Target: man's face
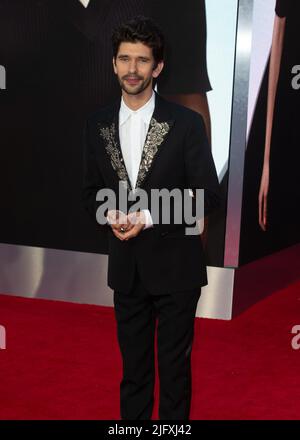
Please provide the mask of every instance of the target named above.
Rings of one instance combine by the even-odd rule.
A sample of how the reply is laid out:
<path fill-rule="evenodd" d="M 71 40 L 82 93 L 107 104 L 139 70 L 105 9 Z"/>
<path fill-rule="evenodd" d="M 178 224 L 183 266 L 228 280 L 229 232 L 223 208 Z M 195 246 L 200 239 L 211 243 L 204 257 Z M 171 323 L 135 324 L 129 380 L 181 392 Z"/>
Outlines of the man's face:
<path fill-rule="evenodd" d="M 125 92 L 131 95 L 136 95 L 141 93 L 145 90 L 152 87 L 153 78 L 158 77 L 163 67 L 163 62 L 160 62 L 154 70 L 153 69 L 155 62 L 152 52 L 153 49 L 140 42 L 133 43 L 129 42 L 121 42 L 117 55 L 113 60 L 113 66 L 121 87 Z"/>

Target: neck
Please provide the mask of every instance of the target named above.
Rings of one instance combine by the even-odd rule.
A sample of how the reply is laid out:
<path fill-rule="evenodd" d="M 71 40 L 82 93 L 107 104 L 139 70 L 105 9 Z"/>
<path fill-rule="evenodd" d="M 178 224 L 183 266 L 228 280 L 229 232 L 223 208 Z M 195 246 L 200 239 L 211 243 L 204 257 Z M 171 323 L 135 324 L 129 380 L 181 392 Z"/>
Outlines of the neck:
<path fill-rule="evenodd" d="M 142 92 L 136 95 L 133 95 L 129 94 L 123 90 L 122 89 L 122 94 L 125 104 L 132 110 L 137 110 L 147 103 L 151 97 L 153 92 L 152 87 L 148 89 L 146 89 Z"/>

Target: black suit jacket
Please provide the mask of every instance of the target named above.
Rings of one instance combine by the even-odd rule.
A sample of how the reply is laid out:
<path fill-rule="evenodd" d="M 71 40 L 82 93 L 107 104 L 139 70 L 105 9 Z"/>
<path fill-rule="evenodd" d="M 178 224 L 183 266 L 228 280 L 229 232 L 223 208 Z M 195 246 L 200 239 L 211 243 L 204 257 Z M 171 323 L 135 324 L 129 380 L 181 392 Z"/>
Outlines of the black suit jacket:
<path fill-rule="evenodd" d="M 204 209 L 206 215 L 219 204 L 219 184 L 210 148 L 207 140 L 204 123 L 201 115 L 185 107 L 167 101 L 156 93 L 155 106 L 146 139 L 140 165 L 136 187 L 145 189 L 151 202 L 150 189 L 157 189 L 204 189 Z M 109 240 L 108 284 L 112 289 L 126 293 L 130 292 L 137 269 L 146 289 L 153 294 L 168 293 L 196 288 L 207 284 L 206 268 L 200 235 L 185 235 L 185 222 L 176 225 L 171 211 L 170 224 L 162 224 L 161 220 L 151 228 L 143 230 L 138 236 L 127 241 L 121 241 L 115 237 L 109 225 L 99 225 L 99 228 L 106 228 Z M 118 195 L 119 180 L 125 181 L 130 189 L 130 185 L 120 146 L 118 127 L 120 100 L 111 106 L 100 109 L 88 118 L 84 137 L 84 167 L 83 200 L 86 208 L 96 222 L 96 213 L 101 203 L 95 199 L 100 188 L 110 188 Z M 133 203 L 128 202 L 128 211 Z M 146 208 L 151 209 L 151 203 Z"/>

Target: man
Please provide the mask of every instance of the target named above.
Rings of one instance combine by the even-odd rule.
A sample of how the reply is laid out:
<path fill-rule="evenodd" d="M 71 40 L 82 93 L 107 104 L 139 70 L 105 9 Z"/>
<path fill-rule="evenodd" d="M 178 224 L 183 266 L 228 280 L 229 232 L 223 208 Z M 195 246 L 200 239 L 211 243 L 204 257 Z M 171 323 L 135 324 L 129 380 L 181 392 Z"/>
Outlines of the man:
<path fill-rule="evenodd" d="M 85 117 L 101 106 L 107 105 L 120 97 L 120 87 L 113 73 L 110 35 L 113 28 L 140 14 L 153 17 L 166 31 L 166 56 L 167 66 L 159 77 L 157 86 L 158 92 L 201 113 L 209 130 L 209 113 L 206 92 L 211 89 L 207 71 L 206 52 L 206 17 L 204 0 L 186 0 L 182 11 L 183 4 L 181 0 L 98 0 L 84 1 L 85 8 L 79 0 L 17 0 L 0 2 L 0 65 L 5 66 L 7 75 L 7 90 L 3 91 L 0 102 L 1 119 L 0 124 L 2 150 L 0 180 L 2 210 L 3 214 L 0 219 L 0 234 L 1 242 L 60 249 L 108 254 L 107 236 L 86 216 L 79 195 L 82 180 L 81 169 L 81 135 Z M 64 263 L 72 272 L 73 262 L 64 257 Z M 30 197 L 20 197 L 20 186 Z M 177 72 L 176 78 L 172 73 L 175 68 Z M 184 69 L 179 69 L 179 65 L 185 65 Z M 10 190 L 6 190 L 9 180 Z M 50 256 L 47 252 L 47 263 Z"/>
<path fill-rule="evenodd" d="M 154 372 L 154 337 L 156 316 L 158 320 L 157 334 L 160 387 L 159 419 L 188 419 L 191 399 L 191 353 L 195 313 L 202 286 L 207 284 L 206 269 L 200 235 L 185 235 L 186 222 L 177 223 L 170 211 L 170 222 L 165 225 L 160 215 L 156 222 L 151 204 L 136 212 L 129 211 L 134 202 L 128 200 L 128 210 L 122 216 L 117 209 L 106 209 L 107 223 L 97 228 L 107 228 L 109 243 L 108 285 L 114 290 L 114 303 L 120 349 L 123 357 L 123 378 L 120 385 L 121 419 L 150 419 L 153 407 Z M 112 190 L 119 202 L 120 181 L 124 183 L 127 189 L 143 190 L 151 198 L 152 190 L 172 189 L 204 189 L 204 205 L 205 215 L 219 204 L 219 185 L 202 117 L 197 113 L 178 104 L 168 102 L 153 91 L 153 84 L 160 74 L 164 66 L 164 37 L 154 21 L 140 16 L 116 28 L 113 35 L 113 67 L 122 90 L 122 98 L 112 105 L 99 110 L 88 119 L 85 132 L 83 201 L 88 211 L 95 221 L 105 201 L 95 200 L 98 191 L 106 188 Z"/>

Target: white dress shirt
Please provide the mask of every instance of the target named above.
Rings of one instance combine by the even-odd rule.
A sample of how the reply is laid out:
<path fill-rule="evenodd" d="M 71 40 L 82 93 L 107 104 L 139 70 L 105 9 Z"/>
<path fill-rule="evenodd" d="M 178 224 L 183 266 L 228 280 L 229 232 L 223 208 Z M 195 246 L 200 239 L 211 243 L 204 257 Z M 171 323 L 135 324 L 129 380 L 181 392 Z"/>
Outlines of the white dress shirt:
<path fill-rule="evenodd" d="M 153 91 L 151 98 L 141 107 L 135 111 L 129 108 L 125 103 L 122 96 L 119 114 L 119 132 L 121 148 L 125 164 L 131 184 L 132 188 L 135 188 L 142 152 L 150 122 L 155 106 L 155 95 Z"/>
<path fill-rule="evenodd" d="M 149 127 L 150 122 L 155 106 L 155 94 L 153 91 L 151 97 L 142 107 L 136 110 L 130 109 L 125 103 L 122 96 L 119 114 L 119 133 L 120 143 L 126 169 L 131 183 L 131 187 L 135 188 L 143 149 Z M 151 215 L 149 210 L 143 210 L 145 215 L 146 223 L 144 229 L 153 226 Z"/>
<path fill-rule="evenodd" d="M 90 0 L 79 0 L 85 8 L 87 8 L 89 4 Z"/>

